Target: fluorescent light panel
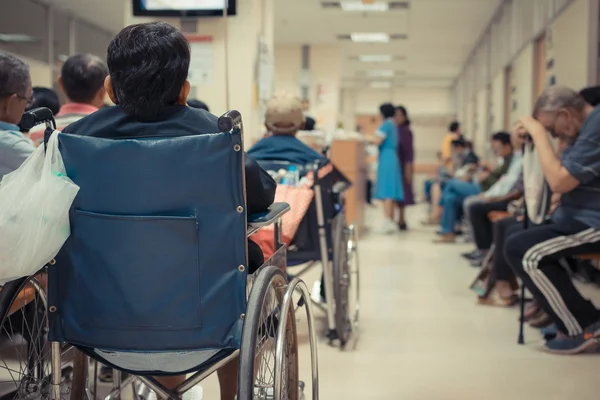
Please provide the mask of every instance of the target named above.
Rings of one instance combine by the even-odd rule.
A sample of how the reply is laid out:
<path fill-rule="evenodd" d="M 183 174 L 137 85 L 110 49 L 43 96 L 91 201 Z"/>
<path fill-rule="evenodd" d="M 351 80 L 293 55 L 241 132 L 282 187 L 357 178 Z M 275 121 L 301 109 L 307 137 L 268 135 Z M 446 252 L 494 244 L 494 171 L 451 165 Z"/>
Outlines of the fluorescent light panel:
<path fill-rule="evenodd" d="M 360 43 L 386 43 L 390 41 L 390 37 L 387 33 L 375 32 L 370 33 L 351 33 L 350 37 L 353 42 Z"/>
<path fill-rule="evenodd" d="M 22 34 L 0 34 L 0 42 L 9 43 L 28 43 L 35 42 L 39 39 L 30 35 Z"/>
<path fill-rule="evenodd" d="M 393 57 L 390 55 L 361 55 L 357 58 L 362 62 L 377 63 L 382 63 L 389 62 L 393 61 Z"/>
<path fill-rule="evenodd" d="M 389 10 L 389 6 L 387 2 L 378 1 L 371 3 L 364 3 L 361 1 L 341 1 L 340 5 L 343 11 L 354 12 L 381 12 Z"/>

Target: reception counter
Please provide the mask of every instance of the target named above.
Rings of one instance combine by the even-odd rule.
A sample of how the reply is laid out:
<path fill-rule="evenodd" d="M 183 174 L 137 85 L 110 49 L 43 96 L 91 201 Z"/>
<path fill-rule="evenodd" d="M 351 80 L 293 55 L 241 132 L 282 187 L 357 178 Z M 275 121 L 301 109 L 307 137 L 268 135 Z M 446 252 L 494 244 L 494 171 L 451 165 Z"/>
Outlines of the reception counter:
<path fill-rule="evenodd" d="M 357 139 L 334 139 L 331 144 L 331 160 L 336 167 L 352 182 L 352 187 L 346 192 L 346 215 L 348 224 L 355 224 L 359 236 L 362 232 L 364 227 L 364 212 L 366 196 L 366 189 L 367 171 L 365 141 Z"/>

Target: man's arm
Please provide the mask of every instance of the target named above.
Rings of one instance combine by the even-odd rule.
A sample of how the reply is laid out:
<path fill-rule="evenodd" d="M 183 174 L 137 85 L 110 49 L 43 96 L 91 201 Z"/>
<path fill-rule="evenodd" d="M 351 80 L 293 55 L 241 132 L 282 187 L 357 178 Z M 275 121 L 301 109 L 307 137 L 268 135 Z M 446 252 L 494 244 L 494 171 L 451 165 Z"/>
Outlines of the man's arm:
<path fill-rule="evenodd" d="M 245 159 L 246 189 L 248 214 L 251 214 L 266 211 L 268 208 L 274 201 L 277 184 L 269 174 L 259 166 L 257 162 L 250 156 L 246 154 Z"/>
<path fill-rule="evenodd" d="M 2 163 L 9 168 L 13 170 L 18 169 L 25 160 L 32 154 L 35 149 L 33 145 L 30 141 L 23 139 L 17 139 L 13 143 L 6 147 L 2 155 Z"/>
<path fill-rule="evenodd" d="M 584 139 L 580 138 L 577 141 L 576 146 L 580 148 L 584 154 L 579 154 L 579 151 L 572 152 L 581 157 L 580 161 L 569 157 L 565 158 L 566 165 L 563 165 L 556 153 L 545 128 L 536 120 L 530 117 L 524 117 L 520 121 L 516 129 L 529 132 L 533 140 L 542 170 L 552 192 L 561 194 L 570 192 L 578 186 L 582 180 L 577 178 L 592 179 L 596 174 L 592 169 L 586 166 L 585 153 L 592 151 L 596 151 L 597 146 L 590 143 L 583 143 Z"/>

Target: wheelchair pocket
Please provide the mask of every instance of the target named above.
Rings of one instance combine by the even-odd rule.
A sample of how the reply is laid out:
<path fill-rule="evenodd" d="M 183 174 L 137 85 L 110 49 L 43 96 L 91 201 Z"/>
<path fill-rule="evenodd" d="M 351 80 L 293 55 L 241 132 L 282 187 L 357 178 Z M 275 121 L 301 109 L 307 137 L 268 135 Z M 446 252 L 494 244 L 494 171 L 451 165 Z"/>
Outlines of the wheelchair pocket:
<path fill-rule="evenodd" d="M 80 326 L 119 330 L 135 329 L 168 330 L 196 329 L 202 327 L 201 310 L 200 275 L 197 219 L 193 217 L 108 215 L 76 210 L 73 215 L 72 250 L 73 273 L 78 301 L 75 308 L 77 322 Z"/>

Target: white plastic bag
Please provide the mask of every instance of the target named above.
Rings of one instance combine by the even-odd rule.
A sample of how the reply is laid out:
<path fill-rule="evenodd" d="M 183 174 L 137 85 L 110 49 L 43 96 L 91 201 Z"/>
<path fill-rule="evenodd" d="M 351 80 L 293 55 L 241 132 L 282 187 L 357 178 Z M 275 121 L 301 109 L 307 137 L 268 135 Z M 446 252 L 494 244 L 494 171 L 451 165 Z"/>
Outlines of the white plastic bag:
<path fill-rule="evenodd" d="M 49 141 L 45 153 L 43 145 L 37 147 L 33 154 L 16 170 L 4 176 L 0 185 L 0 285 L 21 277 L 33 275 L 56 255 L 70 234 L 69 217 L 69 210 L 79 189 L 66 175 L 65 167 L 58 148 L 58 138 L 59 132 L 55 130 Z"/>
<path fill-rule="evenodd" d="M 524 192 L 528 216 L 531 221 L 537 224 L 543 222 L 545 216 L 548 208 L 548 195 L 544 175 L 535 150 L 529 142 L 525 147 L 523 157 Z"/>

